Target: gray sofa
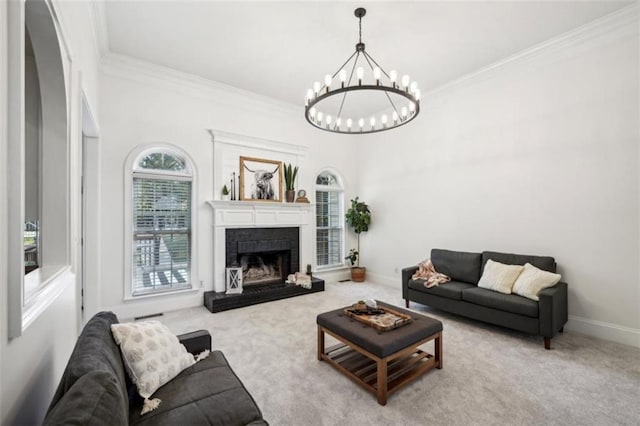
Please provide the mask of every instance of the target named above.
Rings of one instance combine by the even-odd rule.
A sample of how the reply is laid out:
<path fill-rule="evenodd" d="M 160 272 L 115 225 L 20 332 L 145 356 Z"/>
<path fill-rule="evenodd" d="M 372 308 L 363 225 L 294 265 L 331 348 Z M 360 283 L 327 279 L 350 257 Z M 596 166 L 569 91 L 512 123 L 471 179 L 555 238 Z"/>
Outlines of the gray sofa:
<path fill-rule="evenodd" d="M 554 286 L 543 290 L 538 294 L 539 302 L 513 294 L 504 294 L 478 287 L 477 284 L 481 277 L 484 266 L 489 259 L 500 263 L 523 265 L 527 262 L 541 269 L 556 273 L 556 263 L 553 257 L 534 256 L 502 253 L 486 251 L 481 253 L 462 252 L 439 249 L 432 249 L 430 258 L 436 270 L 449 276 L 451 281 L 432 288 L 425 288 L 423 280 L 413 280 L 412 275 L 418 270 L 417 265 L 402 269 L 402 290 L 407 308 L 411 301 L 467 317 L 525 332 L 543 336 L 545 349 L 550 349 L 550 339 L 562 330 L 568 318 L 567 299 L 567 283 L 560 282 Z"/>
<path fill-rule="evenodd" d="M 79 337 L 44 420 L 44 425 L 200 425 L 267 425 L 256 403 L 235 374 L 220 351 L 212 351 L 209 356 L 186 369 L 154 393 L 151 398 L 158 398 L 162 401 L 157 409 L 141 416 L 143 401 L 126 374 L 120 351 L 112 336 L 110 328 L 111 324 L 118 323 L 117 317 L 111 312 L 102 312 L 97 314 L 87 323 Z M 189 352 L 196 354 L 211 348 L 211 335 L 206 331 L 196 331 L 178 337 Z"/>

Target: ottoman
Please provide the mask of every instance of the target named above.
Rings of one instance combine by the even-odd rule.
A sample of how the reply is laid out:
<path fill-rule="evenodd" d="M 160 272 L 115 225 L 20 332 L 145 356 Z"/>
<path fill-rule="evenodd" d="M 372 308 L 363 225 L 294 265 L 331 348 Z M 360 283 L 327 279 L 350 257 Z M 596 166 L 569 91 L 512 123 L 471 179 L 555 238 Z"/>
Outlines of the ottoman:
<path fill-rule="evenodd" d="M 377 396 L 379 404 L 386 405 L 388 395 L 415 380 L 433 368 L 441 369 L 443 365 L 442 352 L 442 324 L 439 320 L 378 301 L 379 306 L 386 307 L 411 316 L 412 322 L 388 331 L 381 331 L 355 320 L 344 314 L 344 308 L 317 315 L 318 337 L 317 352 L 318 360 L 327 362 L 362 387 Z M 434 339 L 435 354 L 429 354 L 418 347 Z M 325 349 L 325 333 L 342 342 Z"/>

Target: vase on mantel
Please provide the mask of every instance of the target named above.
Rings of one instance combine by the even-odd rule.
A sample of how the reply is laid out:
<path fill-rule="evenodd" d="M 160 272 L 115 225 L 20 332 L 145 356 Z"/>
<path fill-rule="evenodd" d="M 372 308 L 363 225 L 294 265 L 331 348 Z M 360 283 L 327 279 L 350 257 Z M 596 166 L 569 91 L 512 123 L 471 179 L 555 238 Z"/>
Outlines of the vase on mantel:
<path fill-rule="evenodd" d="M 286 190 L 285 193 L 285 200 L 290 203 L 295 201 L 295 194 L 296 194 L 295 190 Z"/>

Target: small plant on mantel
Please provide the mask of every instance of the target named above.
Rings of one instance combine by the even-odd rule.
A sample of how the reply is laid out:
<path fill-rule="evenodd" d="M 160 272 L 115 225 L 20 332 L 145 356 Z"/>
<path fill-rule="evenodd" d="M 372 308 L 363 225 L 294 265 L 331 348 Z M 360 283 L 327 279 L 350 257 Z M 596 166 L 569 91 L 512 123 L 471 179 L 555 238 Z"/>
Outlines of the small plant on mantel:
<path fill-rule="evenodd" d="M 225 184 L 222 189 L 222 198 L 223 200 L 227 200 L 229 199 L 230 191 L 226 184 Z"/>
<path fill-rule="evenodd" d="M 357 236 L 357 249 L 352 249 L 346 259 L 350 260 L 352 266 L 351 271 L 352 281 L 357 282 L 361 282 L 365 280 L 366 272 L 366 268 L 359 266 L 359 245 L 360 233 L 368 231 L 369 226 L 371 223 L 371 213 L 367 204 L 360 201 L 357 196 L 356 198 L 351 200 L 351 205 L 345 216 L 346 222 L 353 230 Z"/>
<path fill-rule="evenodd" d="M 285 192 L 285 197 L 287 202 L 293 202 L 295 199 L 295 188 L 294 186 L 298 171 L 298 166 L 293 167 L 291 163 L 289 164 L 284 164 L 284 175 L 286 191 Z"/>

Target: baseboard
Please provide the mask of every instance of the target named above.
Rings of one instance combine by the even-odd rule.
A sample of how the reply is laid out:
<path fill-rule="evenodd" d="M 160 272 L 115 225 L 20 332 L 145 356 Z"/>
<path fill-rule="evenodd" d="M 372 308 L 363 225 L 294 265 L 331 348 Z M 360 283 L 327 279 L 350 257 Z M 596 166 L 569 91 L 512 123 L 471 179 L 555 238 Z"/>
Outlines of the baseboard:
<path fill-rule="evenodd" d="M 350 279 L 350 269 L 338 269 L 331 271 L 322 271 L 314 272 L 312 276 L 322 279 L 327 283 L 332 283 Z"/>
<path fill-rule="evenodd" d="M 640 330 L 615 324 L 598 321 L 577 316 L 570 315 L 564 330 L 571 331 L 619 343 L 636 347 L 640 347 Z"/>
<path fill-rule="evenodd" d="M 367 271 L 366 276 L 366 280 L 373 283 L 387 286 L 397 288 L 400 292 L 402 287 L 401 282 L 401 276 L 393 277 L 388 276 Z"/>
<path fill-rule="evenodd" d="M 168 312 L 177 310 L 197 307 L 201 306 L 204 307 L 203 296 L 203 292 L 199 291 L 197 293 L 177 298 L 166 297 L 158 298 L 151 298 L 134 302 L 125 302 L 119 305 L 105 308 L 100 310 L 112 311 L 116 314 L 120 321 L 130 320 L 136 317 Z"/>

